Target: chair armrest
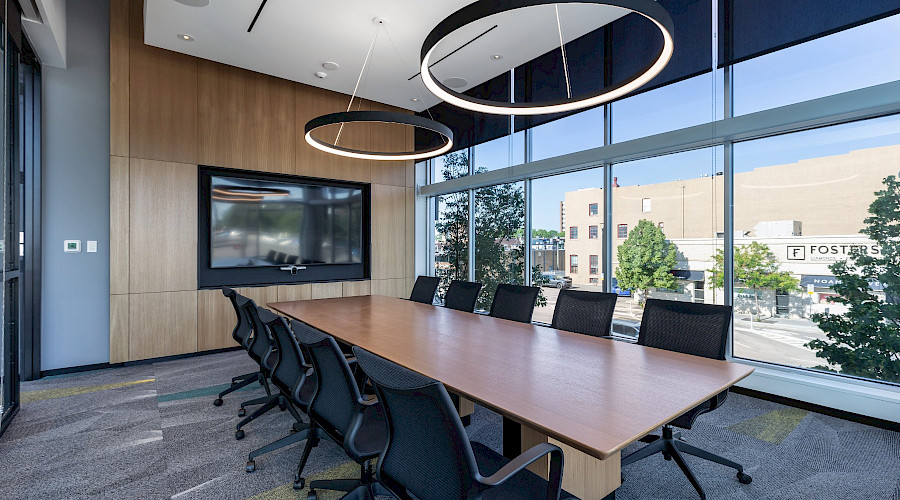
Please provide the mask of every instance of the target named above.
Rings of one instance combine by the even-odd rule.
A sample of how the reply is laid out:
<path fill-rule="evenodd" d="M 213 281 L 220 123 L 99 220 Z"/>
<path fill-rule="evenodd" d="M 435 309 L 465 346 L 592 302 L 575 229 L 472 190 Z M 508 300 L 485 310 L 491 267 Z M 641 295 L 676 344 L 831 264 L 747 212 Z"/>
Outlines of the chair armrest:
<path fill-rule="evenodd" d="M 557 446 L 547 443 L 543 443 L 535 446 L 513 459 L 494 474 L 481 480 L 482 484 L 491 487 L 500 485 L 510 478 L 524 469 L 529 465 L 546 455 L 550 454 L 550 470 L 547 495 L 547 500 L 558 500 L 561 491 L 563 456 L 562 450 Z"/>

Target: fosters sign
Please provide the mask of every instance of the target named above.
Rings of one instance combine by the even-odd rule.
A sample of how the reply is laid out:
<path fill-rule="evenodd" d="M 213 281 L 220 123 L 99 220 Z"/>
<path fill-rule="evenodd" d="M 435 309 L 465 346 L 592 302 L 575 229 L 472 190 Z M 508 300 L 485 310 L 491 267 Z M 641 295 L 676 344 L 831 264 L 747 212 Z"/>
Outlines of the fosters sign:
<path fill-rule="evenodd" d="M 829 262 L 845 260 L 854 252 L 859 252 L 865 254 L 878 255 L 880 250 L 877 245 L 873 244 L 825 243 L 806 243 L 808 244 L 790 245 L 786 245 L 786 260 L 791 261 L 823 262 Z"/>

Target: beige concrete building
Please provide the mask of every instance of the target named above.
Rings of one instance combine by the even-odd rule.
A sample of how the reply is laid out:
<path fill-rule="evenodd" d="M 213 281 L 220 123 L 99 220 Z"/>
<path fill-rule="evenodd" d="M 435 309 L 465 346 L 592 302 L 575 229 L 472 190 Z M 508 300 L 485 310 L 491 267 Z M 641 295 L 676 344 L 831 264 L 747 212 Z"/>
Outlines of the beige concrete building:
<path fill-rule="evenodd" d="M 823 300 L 831 291 L 829 264 L 847 257 L 852 246 L 863 246 L 869 251 L 877 251 L 873 244 L 860 234 L 875 192 L 883 187 L 882 178 L 900 171 L 900 145 L 853 151 L 845 154 L 805 160 L 791 164 L 763 167 L 735 174 L 735 245 L 743 245 L 755 241 L 767 244 L 781 263 L 781 268 L 794 274 L 801 280 L 802 291 L 775 297 L 775 291 L 764 292 L 763 297 L 770 314 L 802 316 L 828 306 Z M 645 185 L 613 187 L 613 270 L 617 267 L 616 250 L 639 220 L 647 219 L 657 224 L 679 249 L 678 289 L 673 291 L 651 291 L 651 295 L 697 301 L 722 303 L 722 290 L 712 290 L 708 282 L 716 249 L 723 247 L 723 176 L 711 176 Z M 598 264 L 602 262 L 603 188 L 587 188 L 566 193 L 564 202 L 567 263 L 567 273 L 577 285 L 600 285 L 604 277 Z M 740 310 L 750 306 L 745 292 L 739 291 L 735 305 Z"/>

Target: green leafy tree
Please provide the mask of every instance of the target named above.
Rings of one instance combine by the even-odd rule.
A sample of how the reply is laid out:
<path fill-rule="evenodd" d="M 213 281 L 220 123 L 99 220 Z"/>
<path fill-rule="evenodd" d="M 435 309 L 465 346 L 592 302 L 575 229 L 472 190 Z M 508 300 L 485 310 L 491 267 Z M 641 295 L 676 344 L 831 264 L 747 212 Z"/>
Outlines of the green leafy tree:
<path fill-rule="evenodd" d="M 642 297 L 646 297 L 647 290 L 652 287 L 661 288 L 673 288 L 677 280 L 671 273 L 676 264 L 676 246 L 667 240 L 662 230 L 651 221 L 642 218 L 631 231 L 625 240 L 617 249 L 618 265 L 615 274 L 619 287 L 628 290 L 641 292 Z"/>
<path fill-rule="evenodd" d="M 525 210 L 524 189 L 513 183 L 486 187 L 475 190 L 475 280 L 483 284 L 483 288 L 476 307 L 489 310 L 498 283 L 524 284 L 525 251 L 528 245 L 522 237 Z M 436 224 L 437 240 L 436 259 L 443 263 L 444 269 L 438 269 L 437 273 L 441 278 L 439 292 L 442 297 L 452 279 L 468 280 L 468 228 L 469 220 L 467 191 L 448 195 L 442 197 L 443 210 Z M 446 155 L 441 176 L 446 180 L 465 175 L 468 170 L 468 157 L 463 151 Z M 539 267 L 534 266 L 532 272 L 534 284 L 540 286 L 542 279 Z M 546 305 L 546 299 L 541 292 L 538 298 L 537 306 Z"/>
<path fill-rule="evenodd" d="M 536 238 L 558 238 L 562 237 L 562 233 L 558 231 L 554 230 L 538 229 L 532 229 L 532 236 Z"/>
<path fill-rule="evenodd" d="M 799 290 L 799 280 L 788 272 L 780 270 L 780 264 L 777 258 L 767 245 L 755 241 L 747 245 L 736 246 L 734 250 L 734 281 L 754 290 L 755 302 L 755 314 L 758 319 L 760 313 L 759 290 L 766 289 L 780 290 L 785 292 Z M 724 288 L 724 251 L 720 248 L 714 257 L 714 266 L 712 270 L 712 283 L 717 288 Z"/>
<path fill-rule="evenodd" d="M 869 207 L 870 216 L 864 220 L 866 227 L 860 231 L 875 241 L 879 252 L 868 253 L 859 248 L 854 249 L 847 260 L 834 262 L 829 268 L 839 282 L 832 287 L 839 295 L 828 300 L 849 307 L 845 314 L 813 314 L 812 319 L 825 334 L 828 340 L 815 339 L 805 345 L 817 351 L 816 355 L 827 360 L 830 364 L 839 366 L 842 373 L 896 383 L 900 382 L 900 184 L 894 175 L 882 180 L 886 188 L 875 193 L 876 198 Z M 883 301 L 873 293 L 870 283 L 876 280 L 883 285 L 885 296 Z"/>

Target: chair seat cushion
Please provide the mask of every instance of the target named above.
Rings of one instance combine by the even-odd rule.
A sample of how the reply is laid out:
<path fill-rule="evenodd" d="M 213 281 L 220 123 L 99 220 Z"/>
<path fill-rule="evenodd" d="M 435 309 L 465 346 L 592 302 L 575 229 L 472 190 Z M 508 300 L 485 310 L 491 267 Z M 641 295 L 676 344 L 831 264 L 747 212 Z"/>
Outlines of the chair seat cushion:
<path fill-rule="evenodd" d="M 512 477 L 500 486 L 486 490 L 482 495 L 485 500 L 501 499 L 505 500 L 545 498 L 547 489 L 547 481 L 528 470 L 523 470 Z M 481 474 L 486 477 L 495 473 L 503 466 L 510 461 L 495 451 L 478 442 L 471 442 L 472 448 Z M 566 491 L 562 491 L 560 499 L 578 499 Z"/>
<path fill-rule="evenodd" d="M 709 411 L 711 407 L 711 401 L 708 400 L 694 408 L 672 421 L 669 425 L 685 429 L 690 429 L 698 416 Z"/>
<path fill-rule="evenodd" d="M 387 444 L 387 436 L 388 428 L 383 409 L 381 404 L 376 404 L 366 408 L 363 414 L 363 419 L 355 438 L 355 447 L 364 456 L 374 457 L 380 454 Z"/>

